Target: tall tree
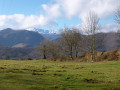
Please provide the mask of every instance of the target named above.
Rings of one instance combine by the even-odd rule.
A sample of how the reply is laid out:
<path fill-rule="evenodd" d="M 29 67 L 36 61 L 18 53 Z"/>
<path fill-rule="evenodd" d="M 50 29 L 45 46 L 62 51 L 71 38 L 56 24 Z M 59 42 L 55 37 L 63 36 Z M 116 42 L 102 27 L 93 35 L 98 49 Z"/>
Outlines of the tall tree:
<path fill-rule="evenodd" d="M 60 53 L 60 51 L 59 46 L 57 41 L 50 41 L 49 43 L 48 50 L 49 56 L 53 58 L 52 59 L 56 60 Z"/>
<path fill-rule="evenodd" d="M 65 50 L 64 48 L 65 52 L 67 52 L 71 59 L 73 60 L 74 55 L 75 53 L 76 58 L 78 56 L 78 52 L 80 51 L 78 51 L 81 44 L 80 40 L 81 42 L 81 36 L 80 32 L 76 29 L 71 29 L 65 28 L 63 32 L 61 34 L 61 40 L 63 45 L 64 43 L 64 46 Z"/>
<path fill-rule="evenodd" d="M 91 60 L 94 61 L 95 61 L 95 51 L 96 47 L 95 49 L 96 45 L 96 34 L 99 30 L 99 23 L 98 25 L 99 20 L 98 15 L 94 12 L 90 11 L 88 15 L 85 19 L 84 28 L 86 32 L 87 36 L 88 35 L 87 39 L 88 37 L 88 41 L 86 41 L 90 43 L 87 44 L 89 45 L 89 49 L 91 54 Z"/>
<path fill-rule="evenodd" d="M 42 55 L 44 60 L 45 59 L 46 59 L 48 55 L 49 49 L 49 43 L 50 41 L 46 39 L 39 45 L 41 46 L 38 46 L 37 51 L 39 51 Z"/>

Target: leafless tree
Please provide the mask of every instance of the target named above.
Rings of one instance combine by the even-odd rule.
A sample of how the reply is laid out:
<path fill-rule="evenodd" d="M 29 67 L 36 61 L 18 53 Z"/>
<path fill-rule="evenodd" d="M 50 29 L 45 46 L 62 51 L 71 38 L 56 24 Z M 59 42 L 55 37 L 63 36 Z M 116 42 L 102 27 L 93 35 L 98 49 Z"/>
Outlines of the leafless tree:
<path fill-rule="evenodd" d="M 55 60 L 56 60 L 60 53 L 59 45 L 58 45 L 57 41 L 49 41 L 48 52 L 50 57 L 51 57 Z"/>
<path fill-rule="evenodd" d="M 115 20 L 119 26 L 116 36 L 119 37 L 120 37 L 120 5 L 115 12 Z"/>
<path fill-rule="evenodd" d="M 91 55 L 92 62 L 93 61 L 95 61 L 95 56 L 96 42 L 96 34 L 98 33 L 99 29 L 99 23 L 98 25 L 99 19 L 96 13 L 91 11 L 90 11 L 88 15 L 85 19 L 84 28 L 86 32 L 86 34 L 89 36 L 85 37 L 88 39 L 86 39 L 88 43 L 89 48 Z"/>
<path fill-rule="evenodd" d="M 120 5 L 115 11 L 114 16 L 115 14 L 115 20 L 116 22 L 119 26 L 119 28 L 118 28 L 116 36 L 119 37 L 120 37 Z"/>
<path fill-rule="evenodd" d="M 49 43 L 50 41 L 46 39 L 39 45 L 41 46 L 38 46 L 37 51 L 39 51 L 42 55 L 44 60 L 45 59 L 46 59 L 48 55 L 49 49 Z"/>
<path fill-rule="evenodd" d="M 65 53 L 66 51 L 72 60 L 73 60 L 74 53 L 77 58 L 78 54 L 78 53 L 80 49 L 79 48 L 81 44 L 80 40 L 81 42 L 81 36 L 80 32 L 76 29 L 71 29 L 71 30 L 67 28 L 65 28 L 63 32 L 61 34 L 61 39 L 62 43 L 64 46 Z"/>

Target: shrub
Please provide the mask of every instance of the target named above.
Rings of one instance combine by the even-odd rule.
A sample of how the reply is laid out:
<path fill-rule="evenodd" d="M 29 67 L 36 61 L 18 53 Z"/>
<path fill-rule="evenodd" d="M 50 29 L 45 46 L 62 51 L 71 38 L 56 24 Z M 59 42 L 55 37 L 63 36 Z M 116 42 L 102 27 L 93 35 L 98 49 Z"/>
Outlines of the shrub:
<path fill-rule="evenodd" d="M 28 57 L 28 58 L 25 59 L 27 60 L 32 60 L 32 59 Z"/>

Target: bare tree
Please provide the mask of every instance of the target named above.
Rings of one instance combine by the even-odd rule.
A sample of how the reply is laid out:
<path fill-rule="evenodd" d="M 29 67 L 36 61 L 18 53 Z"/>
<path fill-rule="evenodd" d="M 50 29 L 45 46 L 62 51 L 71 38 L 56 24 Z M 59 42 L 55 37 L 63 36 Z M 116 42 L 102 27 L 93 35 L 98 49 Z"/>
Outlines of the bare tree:
<path fill-rule="evenodd" d="M 85 18 L 84 29 L 85 29 L 87 36 L 88 34 L 87 38 L 87 42 L 90 42 L 88 44 L 91 55 L 92 62 L 93 61 L 95 61 L 95 51 L 96 47 L 95 49 L 96 45 L 96 34 L 99 30 L 99 23 L 98 25 L 99 19 L 96 13 L 94 12 L 89 12 L 88 16 Z"/>
<path fill-rule="evenodd" d="M 59 45 L 58 45 L 57 41 L 50 41 L 49 44 L 48 48 L 48 52 L 50 56 L 51 57 L 55 60 L 56 60 L 60 53 Z"/>
<path fill-rule="evenodd" d="M 114 14 L 115 16 L 115 20 L 116 22 L 119 26 L 119 27 L 116 34 L 117 37 L 120 37 L 120 6 L 116 9 L 116 10 Z"/>
<path fill-rule="evenodd" d="M 74 36 L 73 40 L 74 48 L 75 57 L 78 57 L 79 52 L 83 52 L 82 51 L 84 47 L 83 38 L 83 36 L 78 29 L 74 28 L 72 30 L 73 37 Z"/>
<path fill-rule="evenodd" d="M 74 53 L 77 58 L 78 54 L 79 50 L 78 52 L 81 42 L 80 44 L 81 39 L 81 35 L 79 31 L 77 29 L 73 29 L 71 30 L 67 28 L 65 28 L 63 32 L 61 34 L 61 40 L 63 45 L 64 43 L 64 46 L 65 50 L 64 48 L 65 52 L 67 52 L 71 59 L 73 60 L 73 59 Z"/>
<path fill-rule="evenodd" d="M 37 48 L 37 52 L 38 50 L 42 55 L 44 60 L 45 59 L 46 59 L 48 55 L 49 49 L 49 43 L 50 41 L 46 39 L 40 44 L 41 45 Z"/>

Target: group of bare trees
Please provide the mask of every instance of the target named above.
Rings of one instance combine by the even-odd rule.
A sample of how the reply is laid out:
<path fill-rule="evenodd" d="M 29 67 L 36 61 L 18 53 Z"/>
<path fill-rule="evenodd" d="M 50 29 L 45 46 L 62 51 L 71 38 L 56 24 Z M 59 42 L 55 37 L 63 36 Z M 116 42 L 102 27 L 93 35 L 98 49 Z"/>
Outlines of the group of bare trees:
<path fill-rule="evenodd" d="M 98 23 L 99 19 L 96 13 L 94 12 L 90 12 L 86 18 L 86 22 L 84 26 L 84 30 L 86 31 L 87 37 L 84 36 L 86 35 L 82 35 L 79 29 L 74 28 L 70 29 L 68 28 L 64 28 L 61 34 L 60 33 L 60 37 L 59 40 L 55 41 L 45 40 L 44 41 L 38 48 L 38 49 L 41 53 L 44 59 L 46 59 L 48 57 L 54 57 L 56 59 L 57 57 L 61 57 L 66 56 L 70 58 L 72 61 L 75 57 L 76 59 L 80 54 L 81 56 L 81 53 L 86 51 L 90 51 L 91 55 L 91 58 L 93 62 L 95 59 L 95 50 L 96 44 L 95 46 L 96 42 L 96 35 L 99 28 L 99 27 Z"/>
<path fill-rule="evenodd" d="M 48 57 L 53 57 L 55 59 L 58 57 L 59 53 L 59 48 L 57 47 L 59 47 L 57 42 L 45 39 L 42 43 L 43 44 L 39 44 L 41 45 L 36 49 L 42 54 L 43 59 L 46 59 Z"/>
<path fill-rule="evenodd" d="M 70 30 L 67 28 L 65 28 L 63 32 L 61 34 L 61 39 L 60 39 L 63 46 L 62 46 L 66 54 L 73 60 L 73 56 L 78 57 L 78 55 L 80 51 L 81 49 L 82 51 L 81 47 L 83 46 L 82 39 L 82 35 L 79 30 L 74 28 Z"/>
<path fill-rule="evenodd" d="M 70 29 L 68 28 L 64 28 L 61 34 L 60 33 L 60 37 L 59 40 L 55 41 L 45 40 L 44 41 L 38 48 L 38 49 L 41 53 L 44 59 L 46 59 L 48 57 L 52 57 L 56 59 L 58 57 L 64 57 L 62 56 L 69 57 L 72 61 L 75 57 L 76 58 L 80 55 L 81 55 L 82 52 L 90 52 L 91 56 L 91 61 L 95 61 L 96 60 L 95 57 L 95 52 L 98 48 L 102 47 L 103 41 L 102 43 L 102 38 L 98 36 L 99 30 L 100 32 L 99 19 L 96 13 L 94 12 L 89 12 L 88 16 L 85 19 L 85 21 L 83 25 L 83 28 L 85 32 L 85 35 L 81 34 L 80 30 L 75 28 Z M 116 18 L 115 19 L 119 25 L 120 23 L 120 9 L 118 9 L 115 14 Z"/>
<path fill-rule="evenodd" d="M 38 49 L 41 53 L 44 59 L 46 59 L 48 57 L 53 57 L 55 59 L 58 57 L 62 57 L 66 56 L 70 57 L 71 60 L 73 60 L 75 55 L 75 57 L 78 57 L 78 55 L 81 49 L 80 49 L 82 46 L 82 36 L 80 32 L 78 31 L 80 30 L 75 29 L 71 29 L 65 28 L 61 34 L 61 35 L 59 39 L 60 40 L 54 41 L 48 40 L 44 40 L 42 44 L 38 47 Z"/>
<path fill-rule="evenodd" d="M 90 12 L 88 16 L 86 18 L 85 28 L 84 28 L 86 32 L 87 36 L 86 38 L 85 35 L 82 35 L 79 29 L 74 28 L 70 29 L 68 28 L 64 28 L 60 35 L 59 40 L 55 41 L 45 40 L 44 41 L 39 47 L 38 49 L 41 53 L 44 59 L 46 59 L 48 57 L 52 57 L 56 59 L 58 57 L 64 57 L 62 56 L 69 57 L 72 61 L 75 57 L 76 58 L 81 55 L 81 53 L 85 52 L 86 51 L 90 51 L 91 55 L 91 58 L 93 62 L 95 59 L 96 41 L 96 34 L 99 28 L 98 24 L 99 18 L 98 20 L 97 14 L 93 13 L 95 12 Z"/>

